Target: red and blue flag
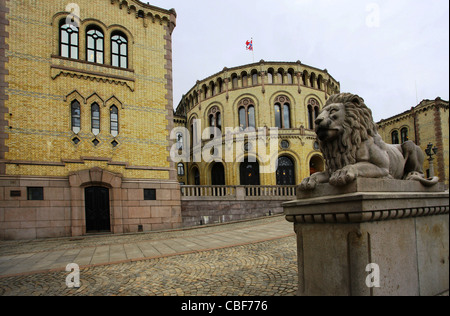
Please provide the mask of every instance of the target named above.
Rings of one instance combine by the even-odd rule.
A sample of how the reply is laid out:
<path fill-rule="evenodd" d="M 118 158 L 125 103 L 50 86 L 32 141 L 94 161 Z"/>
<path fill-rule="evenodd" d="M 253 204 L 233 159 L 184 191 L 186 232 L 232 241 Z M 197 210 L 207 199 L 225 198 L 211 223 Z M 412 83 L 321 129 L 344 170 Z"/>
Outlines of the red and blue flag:
<path fill-rule="evenodd" d="M 246 44 L 246 49 L 252 51 L 253 51 L 253 42 L 252 40 L 248 41 L 247 39 Z"/>

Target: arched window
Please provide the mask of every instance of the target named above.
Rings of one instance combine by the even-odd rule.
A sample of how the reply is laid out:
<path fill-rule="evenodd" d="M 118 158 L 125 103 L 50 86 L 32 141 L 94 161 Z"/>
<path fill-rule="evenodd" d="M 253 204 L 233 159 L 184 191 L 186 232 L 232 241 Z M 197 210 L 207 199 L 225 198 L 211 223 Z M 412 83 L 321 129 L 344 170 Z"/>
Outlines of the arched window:
<path fill-rule="evenodd" d="M 238 104 L 239 126 L 241 131 L 247 129 L 248 127 L 255 128 L 256 128 L 255 113 L 255 107 L 253 101 L 249 98 L 243 98 Z"/>
<path fill-rule="evenodd" d="M 308 110 L 308 125 L 309 129 L 314 129 L 314 125 L 313 112 L 312 106 L 310 104 L 307 106 Z"/>
<path fill-rule="evenodd" d="M 232 77 L 232 87 L 233 89 L 237 89 L 238 87 L 238 78 L 236 74 L 233 74 Z"/>
<path fill-rule="evenodd" d="M 405 126 L 405 128 L 402 128 L 400 134 L 401 132 L 401 142 L 403 143 L 407 141 L 408 141 L 408 130 Z"/>
<path fill-rule="evenodd" d="M 258 84 L 258 75 L 257 71 L 253 71 L 252 74 L 252 85 L 254 86 Z"/>
<path fill-rule="evenodd" d="M 289 70 L 287 73 L 287 83 L 289 84 L 293 84 L 293 70 Z"/>
<path fill-rule="evenodd" d="M 91 107 L 91 127 L 92 133 L 96 136 L 99 134 L 100 130 L 100 108 L 98 104 L 97 103 L 93 103 Z"/>
<path fill-rule="evenodd" d="M 316 99 L 312 98 L 308 100 L 308 107 L 307 105 L 308 113 L 308 117 L 309 129 L 313 129 L 315 128 L 315 124 L 314 122 L 317 117 L 318 117 L 320 110 L 320 105 L 318 101 Z"/>
<path fill-rule="evenodd" d="M 179 163 L 177 166 L 177 170 L 178 176 L 184 176 L 185 174 L 184 164 L 183 163 Z"/>
<path fill-rule="evenodd" d="M 60 56 L 63 57 L 75 59 L 78 59 L 79 43 L 79 31 L 77 27 L 71 24 L 66 24 L 64 18 L 60 23 Z"/>
<path fill-rule="evenodd" d="M 274 110 L 275 112 L 275 126 L 279 128 L 286 128 L 284 129 L 290 128 L 291 124 L 290 123 L 290 100 L 288 97 L 284 96 L 278 96 L 275 100 Z"/>
<path fill-rule="evenodd" d="M 111 42 L 111 65 L 117 67 L 124 68 L 128 68 L 129 61 L 128 60 L 128 42 L 127 37 L 123 34 L 119 32 L 112 33 Z"/>
<path fill-rule="evenodd" d="M 256 127 L 255 120 L 255 110 L 254 106 L 249 106 L 247 110 L 248 120 L 248 126 L 254 128 Z"/>
<path fill-rule="evenodd" d="M 284 78 L 283 73 L 284 75 L 283 69 L 279 69 L 277 73 L 277 83 L 279 84 L 283 84 L 284 82 Z"/>
<path fill-rule="evenodd" d="M 211 96 L 215 96 L 216 94 L 216 86 L 214 82 L 212 80 L 210 83 Z"/>
<path fill-rule="evenodd" d="M 310 78 L 310 87 L 314 88 L 315 87 L 315 83 L 316 79 L 315 73 L 311 73 Z"/>
<path fill-rule="evenodd" d="M 242 80 L 242 87 L 247 87 L 248 85 L 248 76 L 246 72 L 244 72 L 241 74 Z"/>
<path fill-rule="evenodd" d="M 219 94 L 223 92 L 223 81 L 220 77 L 217 81 L 218 91 Z"/>
<path fill-rule="evenodd" d="M 118 109 L 117 107 L 113 105 L 110 109 L 110 130 L 111 134 L 113 137 L 117 137 L 119 132 L 119 126 Z"/>
<path fill-rule="evenodd" d="M 71 104 L 71 123 L 72 131 L 76 134 L 78 134 L 80 132 L 81 128 L 81 112 L 80 103 L 76 100 L 74 100 Z"/>
<path fill-rule="evenodd" d="M 399 135 L 398 131 L 393 131 L 391 135 L 392 139 L 392 144 L 399 144 Z"/>
<path fill-rule="evenodd" d="M 274 73 L 273 69 L 269 69 L 267 74 L 268 78 L 268 84 L 273 84 L 273 77 Z"/>
<path fill-rule="evenodd" d="M 290 109 L 289 104 L 284 104 L 283 107 L 283 127 L 287 129 L 290 128 Z"/>
<path fill-rule="evenodd" d="M 104 36 L 102 32 L 99 28 L 95 27 L 89 27 L 86 32 L 87 44 L 87 53 L 86 60 L 90 62 L 98 63 L 103 64 L 104 62 Z"/>
<path fill-rule="evenodd" d="M 211 127 L 218 128 L 221 132 L 222 124 L 222 119 L 220 109 L 216 106 L 214 106 L 214 107 L 210 109 L 208 113 L 209 123 L 209 127 Z M 210 137 L 213 138 L 215 134 L 211 134 Z"/>
<path fill-rule="evenodd" d="M 281 108 L 279 104 L 275 104 L 274 108 L 275 114 L 275 127 L 280 128 L 282 128 L 281 112 Z"/>
<path fill-rule="evenodd" d="M 247 128 L 246 112 L 245 107 L 240 107 L 239 110 L 239 126 L 241 130 L 243 130 Z"/>

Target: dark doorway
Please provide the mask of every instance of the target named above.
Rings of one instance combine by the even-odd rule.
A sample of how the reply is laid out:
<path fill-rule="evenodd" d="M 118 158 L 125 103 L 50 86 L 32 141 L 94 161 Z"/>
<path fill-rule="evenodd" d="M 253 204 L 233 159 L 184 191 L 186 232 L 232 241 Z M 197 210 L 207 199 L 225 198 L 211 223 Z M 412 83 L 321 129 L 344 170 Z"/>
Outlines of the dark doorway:
<path fill-rule="evenodd" d="M 240 181 L 241 185 L 260 185 L 260 181 L 259 164 L 256 160 L 256 162 L 249 162 L 247 157 L 240 165 Z"/>
<path fill-rule="evenodd" d="M 85 189 L 85 199 L 86 221 L 86 232 L 90 233 L 101 232 L 110 232 L 110 217 L 109 194 L 109 189 L 101 187 L 89 187 Z"/>
<path fill-rule="evenodd" d="M 211 171 L 211 179 L 212 185 L 225 185 L 225 172 L 224 167 L 222 163 L 215 163 L 212 168 Z"/>
<path fill-rule="evenodd" d="M 276 177 L 277 185 L 295 185 L 295 167 L 293 162 L 290 158 L 283 156 L 278 158 L 278 167 L 276 173 Z"/>

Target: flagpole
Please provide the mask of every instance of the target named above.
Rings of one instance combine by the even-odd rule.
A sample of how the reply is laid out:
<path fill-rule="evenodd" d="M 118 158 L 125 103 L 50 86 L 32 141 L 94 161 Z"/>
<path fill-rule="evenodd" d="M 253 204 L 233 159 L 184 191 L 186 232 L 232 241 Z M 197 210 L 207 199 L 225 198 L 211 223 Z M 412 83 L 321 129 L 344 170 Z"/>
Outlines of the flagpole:
<path fill-rule="evenodd" d="M 254 51 L 253 38 L 251 38 L 252 44 L 252 52 L 253 64 L 254 62 Z"/>

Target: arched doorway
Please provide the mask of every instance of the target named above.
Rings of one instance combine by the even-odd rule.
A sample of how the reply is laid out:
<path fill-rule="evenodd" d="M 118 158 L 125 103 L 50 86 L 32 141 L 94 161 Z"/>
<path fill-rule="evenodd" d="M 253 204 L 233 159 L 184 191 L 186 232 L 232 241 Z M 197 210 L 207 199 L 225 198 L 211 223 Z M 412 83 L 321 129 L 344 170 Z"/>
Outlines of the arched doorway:
<path fill-rule="evenodd" d="M 284 156 L 282 156 L 278 158 L 278 165 L 276 173 L 276 179 L 277 185 L 295 185 L 295 167 L 294 163 L 291 158 Z"/>
<path fill-rule="evenodd" d="M 109 188 L 107 188 L 94 186 L 85 188 L 85 199 L 86 231 L 87 233 L 100 232 L 111 232 L 110 217 Z"/>
<path fill-rule="evenodd" d="M 196 168 L 196 166 L 191 169 L 191 173 L 189 177 L 189 181 L 190 185 L 200 185 L 200 173 L 197 166 Z"/>
<path fill-rule="evenodd" d="M 240 184 L 243 185 L 260 185 L 260 181 L 259 164 L 257 161 L 253 162 L 249 162 L 247 157 L 240 165 Z"/>
<path fill-rule="evenodd" d="M 312 157 L 310 161 L 310 175 L 311 175 L 317 172 L 323 172 L 325 169 L 325 165 L 324 161 L 322 157 L 318 155 L 316 155 Z"/>
<path fill-rule="evenodd" d="M 214 185 L 225 185 L 225 172 L 224 167 L 222 163 L 218 162 L 213 165 L 211 169 L 211 184 Z"/>

